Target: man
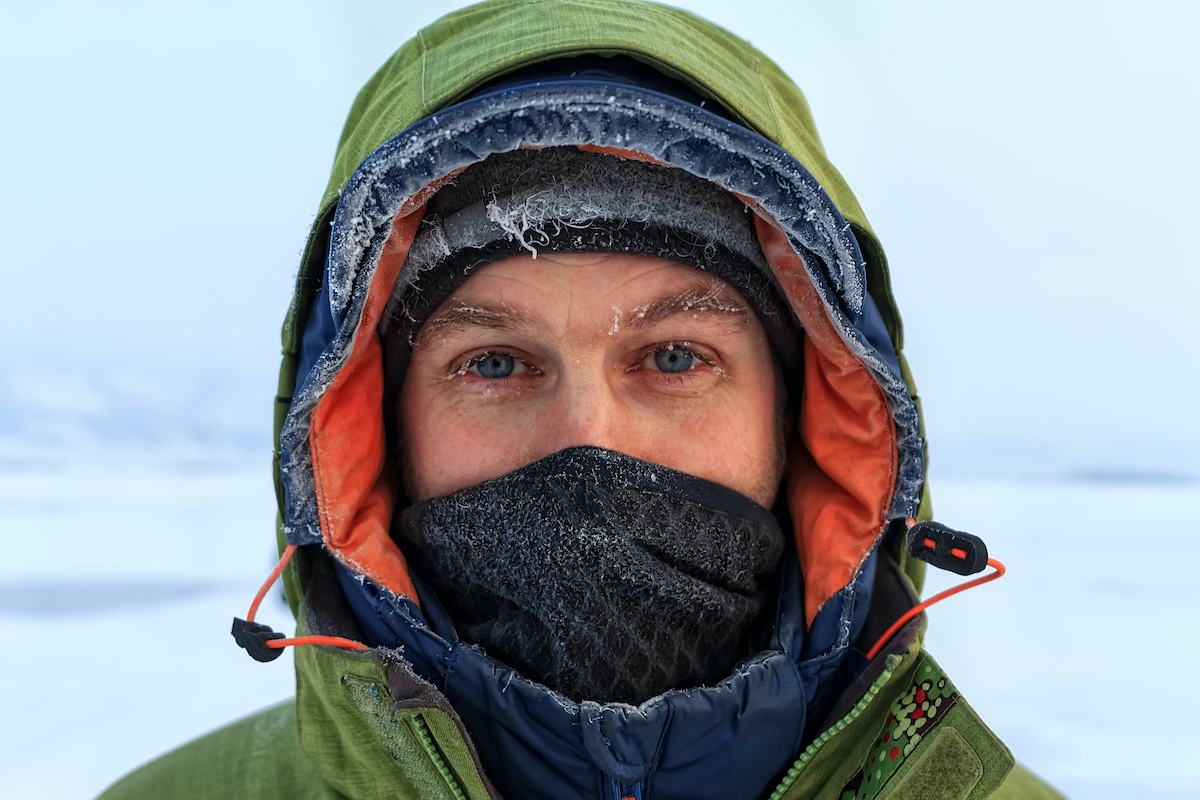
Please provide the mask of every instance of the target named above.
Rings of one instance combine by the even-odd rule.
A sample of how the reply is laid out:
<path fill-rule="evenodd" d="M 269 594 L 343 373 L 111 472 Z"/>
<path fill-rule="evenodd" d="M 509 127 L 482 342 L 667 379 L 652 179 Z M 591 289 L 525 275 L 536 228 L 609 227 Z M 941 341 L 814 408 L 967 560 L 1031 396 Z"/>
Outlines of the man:
<path fill-rule="evenodd" d="M 400 49 L 358 96 L 343 135 L 328 191 L 309 239 L 287 323 L 277 413 L 279 495 L 287 597 L 297 619 L 297 698 L 186 746 L 125 778 L 106 797 L 958 798 L 1058 796 L 1018 766 L 922 648 L 923 617 L 908 620 L 925 568 L 906 549 L 906 521 L 930 518 L 920 421 L 881 248 L 844 182 L 825 158 L 802 96 L 778 69 L 744 42 L 682 11 L 639 2 L 546 2 L 489 2 L 445 17 Z M 264 660 L 283 643 L 239 620 L 234 635 Z"/>

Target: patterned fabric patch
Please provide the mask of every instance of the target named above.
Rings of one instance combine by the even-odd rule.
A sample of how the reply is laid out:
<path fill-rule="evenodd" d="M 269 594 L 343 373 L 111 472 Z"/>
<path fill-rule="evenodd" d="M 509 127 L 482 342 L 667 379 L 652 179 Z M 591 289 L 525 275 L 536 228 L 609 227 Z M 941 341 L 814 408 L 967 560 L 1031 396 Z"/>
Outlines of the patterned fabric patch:
<path fill-rule="evenodd" d="M 918 745 L 943 718 L 959 697 L 952 683 L 931 659 L 926 658 L 916 669 L 912 684 L 892 705 L 885 723 L 879 732 L 861 767 L 844 785 L 839 800 L 873 800 Z"/>

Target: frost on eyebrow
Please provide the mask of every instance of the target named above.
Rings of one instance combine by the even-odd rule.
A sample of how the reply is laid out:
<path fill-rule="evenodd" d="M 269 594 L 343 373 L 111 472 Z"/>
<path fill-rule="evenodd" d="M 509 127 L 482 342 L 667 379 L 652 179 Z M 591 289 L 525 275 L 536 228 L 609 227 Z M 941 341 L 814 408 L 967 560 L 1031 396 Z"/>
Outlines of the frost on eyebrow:
<path fill-rule="evenodd" d="M 612 336 L 619 332 L 623 312 L 617 307 L 613 305 L 614 316 L 611 327 L 608 332 L 608 336 Z"/>
<path fill-rule="evenodd" d="M 743 328 L 750 323 L 747 307 L 728 295 L 728 284 L 713 278 L 706 287 L 697 287 L 679 294 L 657 300 L 631 309 L 628 324 L 631 329 L 635 330 L 655 324 L 677 314 L 691 312 L 695 315 L 702 313 L 715 313 L 729 316 L 737 319 L 739 328 Z"/>
<path fill-rule="evenodd" d="M 520 311 L 507 305 L 470 305 L 463 303 L 452 303 L 449 307 L 436 313 L 425 323 L 417 337 L 417 344 L 428 344 L 431 338 L 463 327 L 477 327 L 498 330 L 509 330 L 529 325 L 528 317 Z"/>

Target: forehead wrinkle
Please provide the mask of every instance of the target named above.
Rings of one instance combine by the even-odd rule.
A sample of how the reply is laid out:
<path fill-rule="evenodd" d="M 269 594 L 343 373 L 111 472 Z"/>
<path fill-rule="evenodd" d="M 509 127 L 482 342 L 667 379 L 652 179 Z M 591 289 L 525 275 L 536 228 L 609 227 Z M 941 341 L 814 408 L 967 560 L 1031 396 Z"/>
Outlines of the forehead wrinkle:
<path fill-rule="evenodd" d="M 730 288 L 725 282 L 711 276 L 697 274 L 692 286 L 680 292 L 660 298 L 630 310 L 627 326 L 631 330 L 640 330 L 663 321 L 669 317 L 688 312 L 725 315 L 737 322 L 737 330 L 742 330 L 750 324 L 749 313 L 744 303 L 730 296 Z"/>
<path fill-rule="evenodd" d="M 431 337 L 469 328 L 480 328 L 489 330 L 510 331 L 539 327 L 539 322 L 528 314 L 501 302 L 500 304 L 452 300 L 449 306 L 432 316 L 423 327 L 418 338 L 419 343 L 426 344 Z"/>

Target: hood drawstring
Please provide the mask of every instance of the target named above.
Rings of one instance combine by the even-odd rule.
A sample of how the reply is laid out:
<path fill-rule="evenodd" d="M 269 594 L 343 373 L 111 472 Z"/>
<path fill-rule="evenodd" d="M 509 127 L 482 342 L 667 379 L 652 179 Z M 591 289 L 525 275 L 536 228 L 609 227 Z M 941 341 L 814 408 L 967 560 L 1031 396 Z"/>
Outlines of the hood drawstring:
<path fill-rule="evenodd" d="M 295 553 L 296 545 L 288 544 L 280 560 L 259 590 L 250 607 L 245 620 L 235 617 L 231 632 L 239 646 L 245 649 L 256 660 L 262 662 L 272 661 L 280 656 L 284 647 L 299 645 L 322 644 L 358 650 L 368 650 L 367 646 L 359 642 L 339 637 L 327 636 L 311 636 L 288 638 L 282 632 L 276 632 L 268 626 L 254 622 L 259 606 L 272 586 L 278 579 Z"/>
<path fill-rule="evenodd" d="M 973 574 L 990 565 L 994 572 L 943 591 L 909 609 L 884 632 L 867 653 L 867 660 L 873 660 L 885 644 L 909 621 L 933 605 L 953 595 L 1000 578 L 1007 572 L 1005 566 L 997 560 L 988 557 L 986 546 L 980 538 L 931 522 L 918 523 L 912 518 L 907 518 L 907 546 L 912 556 L 940 568 L 963 574 Z M 245 620 L 235 617 L 231 632 L 238 644 L 258 661 L 267 662 L 280 657 L 283 647 L 316 644 L 336 646 L 356 650 L 370 650 L 366 645 L 346 638 L 329 636 L 311 636 L 288 638 L 282 633 L 254 621 L 261 603 L 290 561 L 296 550 L 296 545 L 288 545 L 279 561 L 259 590 L 252 603 Z"/>
<path fill-rule="evenodd" d="M 934 604 L 953 595 L 1000 578 L 1005 574 L 1006 568 L 1001 562 L 988 557 L 986 545 L 979 537 L 951 529 L 932 521 L 918 523 L 912 518 L 907 518 L 907 545 L 911 555 L 934 566 L 964 575 L 978 572 L 990 565 L 994 572 L 943 591 L 920 603 L 907 611 L 888 628 L 867 653 L 867 660 L 873 660 L 885 644 L 910 620 Z"/>

